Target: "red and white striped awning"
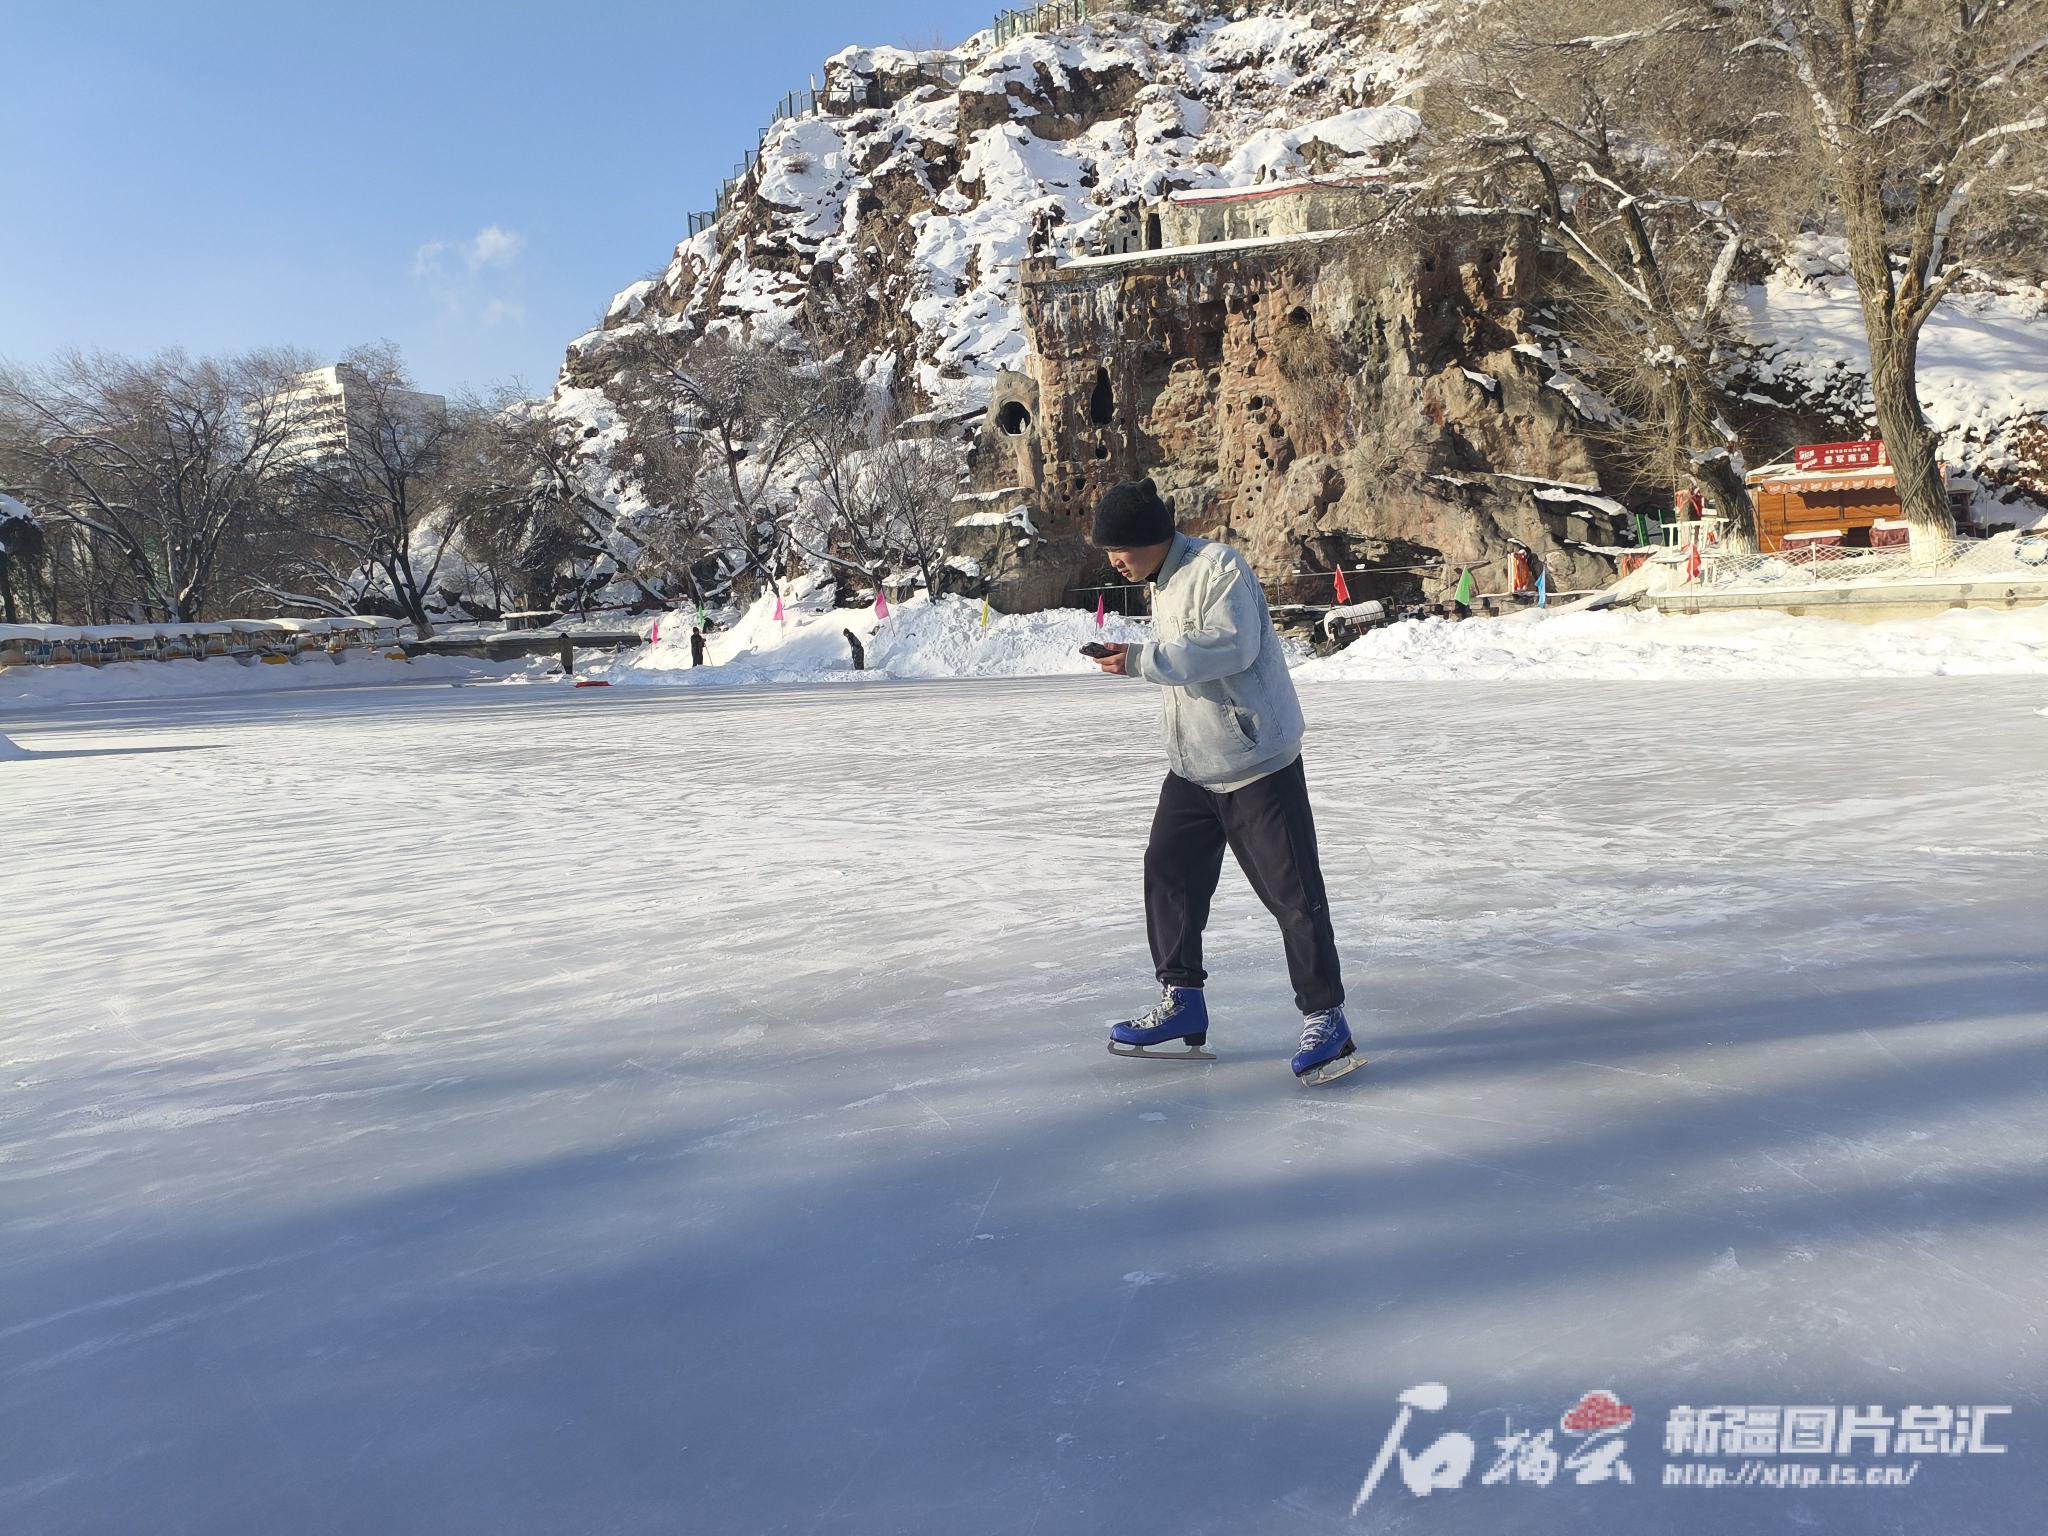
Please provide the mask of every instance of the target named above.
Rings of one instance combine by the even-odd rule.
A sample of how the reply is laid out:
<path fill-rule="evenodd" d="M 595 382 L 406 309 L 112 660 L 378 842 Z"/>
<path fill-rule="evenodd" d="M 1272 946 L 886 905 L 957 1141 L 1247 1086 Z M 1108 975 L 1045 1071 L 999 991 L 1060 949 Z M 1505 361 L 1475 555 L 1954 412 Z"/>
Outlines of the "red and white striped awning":
<path fill-rule="evenodd" d="M 1850 474 L 1821 472 L 1798 472 L 1753 480 L 1751 489 L 1776 494 L 1804 494 L 1867 490 L 1891 491 L 1896 488 L 1895 475 L 1888 469 Z"/>

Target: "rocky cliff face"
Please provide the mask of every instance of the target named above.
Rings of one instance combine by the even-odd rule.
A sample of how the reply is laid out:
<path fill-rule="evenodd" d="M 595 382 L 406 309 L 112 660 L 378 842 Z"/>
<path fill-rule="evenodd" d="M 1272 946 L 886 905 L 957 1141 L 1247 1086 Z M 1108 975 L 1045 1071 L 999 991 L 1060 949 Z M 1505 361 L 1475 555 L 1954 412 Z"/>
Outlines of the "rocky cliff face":
<path fill-rule="evenodd" d="M 822 111 L 774 126 L 723 218 L 679 246 L 664 272 L 619 294 L 602 327 L 571 344 L 558 397 L 565 412 L 600 423 L 618 341 L 648 326 L 777 338 L 824 337 L 905 411 L 937 424 L 980 420 L 958 541 L 964 582 L 1015 608 L 1060 602 L 1094 570 L 1078 540 L 1094 495 L 1111 479 L 1152 472 L 1190 525 L 1248 550 L 1276 598 L 1328 599 L 1328 577 L 1294 588 L 1294 572 L 1373 564 L 1385 574 L 1349 583 L 1355 596 L 1439 598 L 1468 564 L 1496 591 L 1516 543 L 1536 552 L 1563 586 L 1596 583 L 1612 569 L 1581 546 L 1614 541 L 1622 501 L 1641 506 L 1648 490 L 1603 474 L 1591 429 L 1612 411 L 1571 377 L 1543 320 L 1551 269 L 1525 230 L 1468 222 L 1367 241 L 1334 234 L 1329 202 L 1305 202 L 1292 222 L 1203 193 L 1258 192 L 1317 178 L 1370 203 L 1374 178 L 1394 178 L 1418 120 L 1409 108 L 1457 21 L 1457 3 L 1328 5 L 1268 0 L 1223 12 L 1188 0 L 1135 0 L 1126 10 L 993 46 L 985 36 L 950 54 L 852 48 L 827 63 Z M 1800 333 L 1775 372 L 1789 400 L 1824 343 Z M 1208 245 L 1146 250 L 1191 231 Z"/>
<path fill-rule="evenodd" d="M 1113 481 L 1150 473 L 1174 504 L 1183 526 L 1243 547 L 1275 601 L 1329 602 L 1332 568 L 1347 568 L 1352 596 L 1404 603 L 1434 597 L 1468 568 L 1497 591 L 1517 545 L 1542 556 L 1558 585 L 1590 584 L 1611 577 L 1612 563 L 1580 547 L 1622 537 L 1575 410 L 1528 325 L 1527 305 L 1544 265 L 1526 229 L 1504 221 L 1457 221 L 1397 238 L 1285 238 L 1244 247 L 1191 246 L 1070 264 L 1027 263 L 1021 300 L 1031 346 L 1028 376 L 1006 380 L 985 427 L 976 473 L 985 481 L 1014 483 L 1035 508 L 1043 544 L 1028 562 L 988 549 L 982 567 L 1019 604 L 1055 601 L 1051 580 L 1076 581 L 1096 569 L 1082 545 L 1094 500 Z"/>

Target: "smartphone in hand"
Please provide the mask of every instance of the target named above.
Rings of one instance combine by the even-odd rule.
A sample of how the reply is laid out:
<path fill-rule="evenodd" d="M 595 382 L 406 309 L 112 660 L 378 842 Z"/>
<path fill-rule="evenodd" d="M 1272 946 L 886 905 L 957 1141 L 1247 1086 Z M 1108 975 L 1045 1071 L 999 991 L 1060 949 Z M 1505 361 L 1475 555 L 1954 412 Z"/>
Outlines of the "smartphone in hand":
<path fill-rule="evenodd" d="M 1099 642 L 1091 642 L 1078 648 L 1080 654 L 1091 659 L 1099 659 L 1115 654 L 1124 648 Z"/>

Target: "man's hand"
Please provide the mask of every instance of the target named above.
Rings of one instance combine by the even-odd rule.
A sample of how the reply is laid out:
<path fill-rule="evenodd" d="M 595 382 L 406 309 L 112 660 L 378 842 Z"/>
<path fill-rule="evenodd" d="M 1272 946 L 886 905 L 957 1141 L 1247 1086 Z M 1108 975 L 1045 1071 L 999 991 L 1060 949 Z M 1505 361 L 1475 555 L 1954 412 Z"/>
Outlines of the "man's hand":
<path fill-rule="evenodd" d="M 1109 647 L 1109 654 L 1091 658 L 1102 672 L 1108 675 L 1126 675 L 1128 647 L 1118 644 Z"/>

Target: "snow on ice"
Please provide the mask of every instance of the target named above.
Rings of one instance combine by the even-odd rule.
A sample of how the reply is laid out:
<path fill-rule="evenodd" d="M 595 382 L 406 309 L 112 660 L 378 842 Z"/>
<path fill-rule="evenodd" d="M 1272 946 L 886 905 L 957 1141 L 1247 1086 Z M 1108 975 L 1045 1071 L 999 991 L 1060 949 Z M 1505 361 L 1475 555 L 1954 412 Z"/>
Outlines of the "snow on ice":
<path fill-rule="evenodd" d="M 32 755 L 2 764 L 6 1107 L 0 1118 L 0 1528 L 49 1536 L 131 1531 L 1134 1532 L 2022 1531 L 2039 1508 L 2048 967 L 2041 950 L 2043 687 L 2036 679 L 1340 682 L 1303 668 L 1308 769 L 1366 1070 L 1318 1096 L 1287 1073 L 1295 1029 L 1277 934 L 1233 872 L 1211 922 L 1213 1067 L 1113 1060 L 1101 1025 L 1148 996 L 1138 861 L 1160 767 L 1152 689 L 1095 677 L 732 688 L 407 688 L 0 712 L 0 729 Z M 2002 1455 L 1925 1459 L 1911 1488 L 1713 1491 L 1659 1486 L 1666 1416 L 1707 1403 L 2010 1403 Z M 1349 1507 L 1409 1387 L 1447 1385 L 1405 1444 L 1454 1428 L 1492 1447 L 1605 1388 L 1632 1407 L 1631 1485 L 1479 1486 L 1418 1500 L 1390 1473 L 1354 1522 Z"/>
<path fill-rule="evenodd" d="M 496 663 L 448 656 L 420 656 L 400 662 L 377 655 L 353 653 L 338 662 L 318 655 L 277 666 L 238 663 L 227 659 L 126 662 L 94 667 L 75 665 L 0 668 L 0 708 L 33 708 L 102 702 L 198 698 L 221 694 L 243 694 L 507 680 L 537 667 L 537 661 Z"/>

